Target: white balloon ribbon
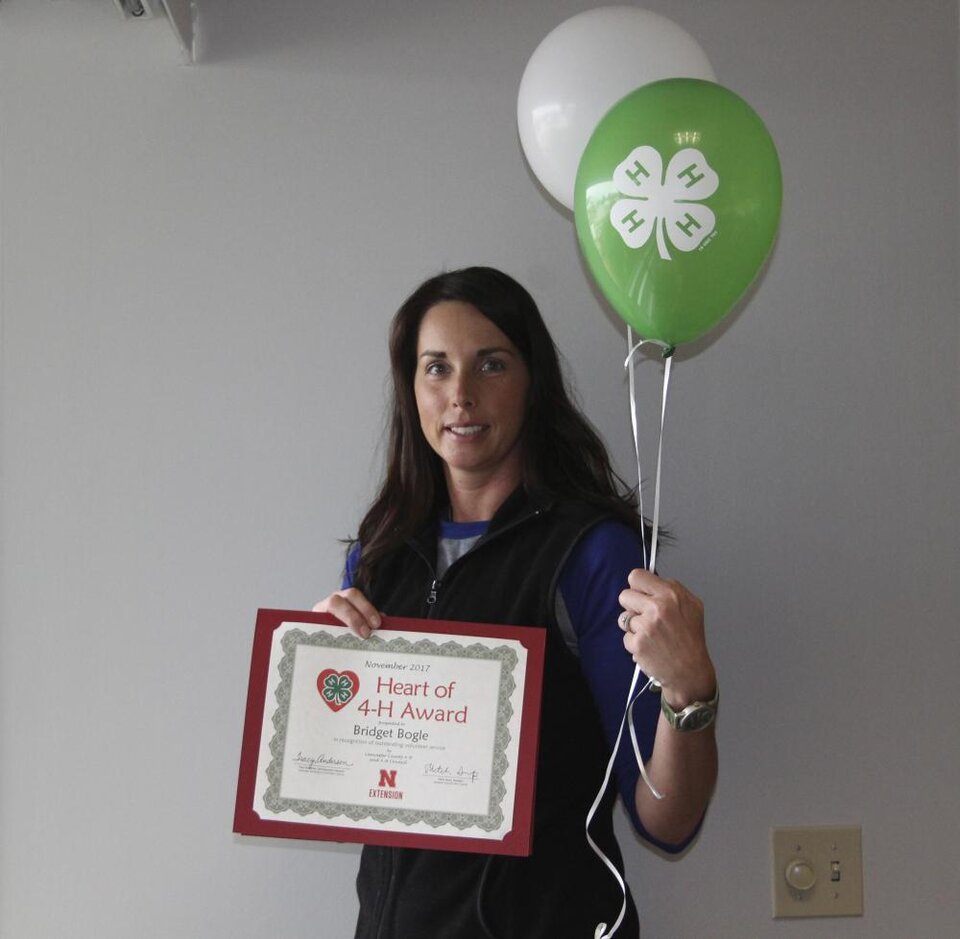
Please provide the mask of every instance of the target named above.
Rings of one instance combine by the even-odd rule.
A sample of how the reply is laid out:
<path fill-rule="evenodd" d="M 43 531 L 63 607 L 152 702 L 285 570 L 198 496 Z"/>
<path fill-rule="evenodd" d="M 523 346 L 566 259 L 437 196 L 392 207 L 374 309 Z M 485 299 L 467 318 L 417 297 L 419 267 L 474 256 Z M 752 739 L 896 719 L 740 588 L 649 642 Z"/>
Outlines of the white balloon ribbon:
<path fill-rule="evenodd" d="M 664 425 L 672 359 L 674 348 L 655 340 L 640 340 L 634 344 L 632 330 L 628 324 L 627 329 L 628 354 L 624 366 L 628 372 L 631 421 L 637 465 L 638 493 L 644 565 L 647 570 L 655 571 L 659 529 L 660 489 Z M 635 355 L 642 347 L 649 344 L 663 348 L 664 369 L 654 493 L 654 507 L 648 555 L 642 496 L 642 475 L 636 402 Z M 617 880 L 623 895 L 621 910 L 609 931 L 605 922 L 598 923 L 593 939 L 611 939 L 622 923 L 626 913 L 626 886 L 622 874 L 592 838 L 589 828 L 610 782 L 616 757 L 619 750 L 625 724 L 627 725 L 636 762 L 643 780 L 654 797 L 659 800 L 665 796 L 654 787 L 647 775 L 634 726 L 633 706 L 639 696 L 649 689 L 658 690 L 660 685 L 655 678 L 649 677 L 641 689 L 634 693 L 642 672 L 637 664 L 628 692 L 624 711 L 601 786 L 587 815 L 585 825 L 587 841 L 591 848 Z"/>
<path fill-rule="evenodd" d="M 628 354 L 624 364 L 628 374 L 631 420 L 637 467 L 638 489 L 638 505 L 641 517 L 641 533 L 643 541 L 644 564 L 647 570 L 655 571 L 659 526 L 660 486 L 664 429 L 666 408 L 674 347 L 656 340 L 640 340 L 634 344 L 632 330 L 628 324 L 627 329 Z M 664 369 L 654 496 L 654 512 L 652 522 L 650 555 L 648 560 L 646 540 L 646 529 L 643 520 L 642 484 L 643 478 L 640 454 L 636 399 L 635 362 L 636 353 L 646 345 L 654 345 L 663 349 Z"/>
<path fill-rule="evenodd" d="M 607 765 L 603 782 L 588 813 L 586 820 L 586 838 L 591 848 L 613 875 L 620 887 L 624 898 L 619 915 L 608 933 L 606 923 L 600 922 L 595 930 L 594 939 L 608 939 L 612 937 L 621 924 L 626 914 L 626 886 L 621 873 L 613 862 L 596 843 L 590 834 L 589 828 L 609 784 L 627 716 L 638 697 L 651 686 L 650 679 L 638 692 L 634 693 L 641 671 L 636 667 L 627 698 L 626 712 L 621 720 L 613 750 Z M 652 785 L 646 775 L 633 728 L 632 714 L 629 719 L 631 736 L 637 761 L 644 780 L 657 799 L 663 798 Z"/>

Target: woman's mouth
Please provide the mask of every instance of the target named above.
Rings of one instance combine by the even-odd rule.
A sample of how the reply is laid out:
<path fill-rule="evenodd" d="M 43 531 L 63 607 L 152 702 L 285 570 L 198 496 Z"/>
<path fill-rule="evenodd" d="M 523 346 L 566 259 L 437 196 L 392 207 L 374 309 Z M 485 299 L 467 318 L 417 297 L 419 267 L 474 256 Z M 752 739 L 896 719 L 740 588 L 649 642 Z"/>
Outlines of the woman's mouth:
<path fill-rule="evenodd" d="M 482 424 L 461 424 L 457 425 L 445 425 L 445 430 L 451 433 L 455 436 L 463 438 L 473 437 L 487 429 L 488 425 Z"/>

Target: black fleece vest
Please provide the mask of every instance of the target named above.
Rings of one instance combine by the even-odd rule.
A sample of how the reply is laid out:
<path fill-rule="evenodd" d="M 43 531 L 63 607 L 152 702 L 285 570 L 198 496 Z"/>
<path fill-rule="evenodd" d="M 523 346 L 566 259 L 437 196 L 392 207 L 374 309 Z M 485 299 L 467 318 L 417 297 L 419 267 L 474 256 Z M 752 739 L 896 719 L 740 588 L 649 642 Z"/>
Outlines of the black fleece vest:
<path fill-rule="evenodd" d="M 532 856 L 525 858 L 365 846 L 357 882 L 360 912 L 355 939 L 590 939 L 599 921 L 613 922 L 623 902 L 619 887 L 585 841 L 584 820 L 602 780 L 608 754 L 596 709 L 576 658 L 567 648 L 554 619 L 556 584 L 563 565 L 579 538 L 605 515 L 585 504 L 536 502 L 519 490 L 503 505 L 476 546 L 438 578 L 434 575 L 438 529 L 434 526 L 378 566 L 369 599 L 387 615 L 533 626 L 547 630 L 541 729 Z M 590 827 L 592 836 L 622 871 L 622 860 L 613 834 L 611 814 L 616 792 L 612 786 Z M 630 939 L 639 933 L 633 900 L 617 936 Z"/>

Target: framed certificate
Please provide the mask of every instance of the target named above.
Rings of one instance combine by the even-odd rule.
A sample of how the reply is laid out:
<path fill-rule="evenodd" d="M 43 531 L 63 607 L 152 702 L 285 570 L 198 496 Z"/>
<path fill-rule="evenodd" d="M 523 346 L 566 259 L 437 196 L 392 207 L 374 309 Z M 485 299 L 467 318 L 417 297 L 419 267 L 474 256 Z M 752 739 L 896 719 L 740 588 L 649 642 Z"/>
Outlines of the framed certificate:
<path fill-rule="evenodd" d="M 535 628 L 385 617 L 382 627 L 364 641 L 329 615 L 279 610 L 259 610 L 255 633 L 233 830 L 241 834 L 519 855 L 530 854 L 544 652 L 545 630 Z"/>

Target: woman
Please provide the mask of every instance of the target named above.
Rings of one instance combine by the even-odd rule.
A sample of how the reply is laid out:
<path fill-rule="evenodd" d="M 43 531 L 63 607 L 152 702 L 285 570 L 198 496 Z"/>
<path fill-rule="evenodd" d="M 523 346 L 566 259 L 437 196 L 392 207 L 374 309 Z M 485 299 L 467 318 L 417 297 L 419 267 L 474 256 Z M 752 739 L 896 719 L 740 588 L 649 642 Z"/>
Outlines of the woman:
<path fill-rule="evenodd" d="M 584 820 L 599 787 L 624 705 L 634 662 L 661 683 L 663 708 L 654 694 L 642 695 L 635 717 L 650 781 L 664 797 L 657 800 L 637 775 L 631 752 L 618 759 L 617 777 L 627 810 L 641 835 L 666 850 L 680 850 L 694 835 L 716 780 L 716 749 L 712 726 L 718 683 L 704 640 L 702 604 L 684 587 L 643 570 L 639 523 L 633 502 L 619 493 L 603 444 L 566 394 L 555 347 L 532 298 L 517 282 L 493 268 L 470 268 L 437 275 L 416 289 L 394 317 L 390 339 L 393 397 L 388 464 L 381 490 L 361 524 L 342 588 L 316 604 L 366 639 L 386 615 L 540 626 L 547 632 L 533 854 L 528 858 L 488 857 L 467 853 L 364 847 L 358 879 L 360 910 L 356 939 L 591 937 L 599 921 L 613 922 L 622 902 L 620 888 L 585 841 Z M 612 831 L 612 791 L 591 823 L 591 835 L 621 870 L 623 863 Z M 631 899 L 620 936 L 638 936 L 637 914 Z"/>

